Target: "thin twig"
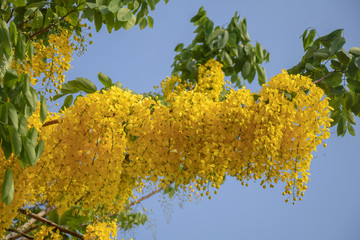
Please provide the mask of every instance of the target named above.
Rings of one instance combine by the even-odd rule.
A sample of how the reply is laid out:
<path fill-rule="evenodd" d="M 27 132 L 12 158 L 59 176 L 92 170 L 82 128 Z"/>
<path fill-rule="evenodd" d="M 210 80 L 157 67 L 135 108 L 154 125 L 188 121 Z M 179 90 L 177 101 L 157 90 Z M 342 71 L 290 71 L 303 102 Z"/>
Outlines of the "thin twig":
<path fill-rule="evenodd" d="M 329 72 L 329 73 L 314 81 L 312 82 L 315 84 L 316 84 L 323 81 L 324 79 L 330 76 L 336 72 L 338 71 L 335 70 L 331 72 Z"/>
<path fill-rule="evenodd" d="M 54 119 L 56 120 L 51 120 L 46 122 L 41 126 L 44 127 L 51 125 L 60 123 L 60 120 L 58 119 Z"/>
<path fill-rule="evenodd" d="M 15 229 L 10 228 L 9 230 L 8 228 L 4 230 L 8 231 L 13 232 L 25 237 L 28 239 L 34 239 L 34 237 L 26 234 L 26 233 L 21 232 Z"/>
<path fill-rule="evenodd" d="M 23 231 L 23 233 L 28 233 L 40 227 L 39 226 L 38 224 L 35 225 Z M 8 239 L 9 240 L 15 240 L 23 236 L 20 234 L 16 235 L 15 236 Z"/>
<path fill-rule="evenodd" d="M 52 226 L 56 228 L 62 232 L 69 234 L 80 239 L 84 239 L 83 235 L 80 234 L 76 232 L 70 230 L 55 223 L 49 220 L 42 217 L 40 217 L 36 214 L 29 212 L 23 209 L 19 209 L 20 212 L 25 215 L 30 216 L 30 217 L 42 222 L 50 226 Z"/>
<path fill-rule="evenodd" d="M 69 15 L 74 12 L 78 11 L 78 9 L 75 9 L 68 12 L 68 13 L 56 21 L 45 28 L 39 31 L 34 33 L 27 38 L 27 42 L 30 38 L 31 39 L 37 35 L 38 35 L 49 30 L 52 27 L 62 21 Z M 83 3 L 78 6 L 79 8 Z"/>
<path fill-rule="evenodd" d="M 7 21 L 6 20 L 7 25 L 13 16 L 13 14 L 15 10 L 16 9 L 12 8 L 10 15 Z"/>
<path fill-rule="evenodd" d="M 128 209 L 137 204 L 138 204 L 143 201 L 160 192 L 165 189 L 161 188 L 157 188 L 159 189 L 155 190 L 152 192 L 132 202 L 124 207 L 122 211 L 128 210 Z M 109 217 L 113 217 L 114 216 L 118 214 L 110 214 Z M 166 186 L 170 186 L 172 183 L 172 182 L 168 185 Z"/>
<path fill-rule="evenodd" d="M 32 218 L 18 229 L 18 231 L 23 232 L 27 229 L 34 223 L 37 221 L 33 218 Z M 57 208 L 56 206 L 51 206 L 42 211 L 35 215 L 41 217 L 45 215 L 46 215 Z M 8 240 L 16 238 L 15 239 L 19 237 L 19 235 L 13 232 L 9 234 L 4 238 Z"/>

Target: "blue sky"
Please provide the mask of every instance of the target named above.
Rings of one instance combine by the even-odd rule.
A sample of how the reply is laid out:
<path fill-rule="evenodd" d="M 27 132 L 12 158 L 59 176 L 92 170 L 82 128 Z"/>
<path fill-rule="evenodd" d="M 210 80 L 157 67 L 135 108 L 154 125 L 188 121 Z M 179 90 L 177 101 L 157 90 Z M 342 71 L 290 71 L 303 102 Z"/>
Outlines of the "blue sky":
<path fill-rule="evenodd" d="M 234 180 L 228 178 L 217 195 L 211 200 L 204 200 L 197 203 L 185 202 L 183 208 L 178 207 L 181 200 L 166 200 L 162 207 L 160 195 L 143 202 L 142 207 L 155 210 L 150 215 L 152 226 L 139 228 L 125 235 L 127 240 L 131 237 L 138 240 L 153 239 L 153 233 L 158 240 L 171 239 L 175 240 L 190 239 L 206 240 L 221 239 L 322 239 L 332 240 L 345 239 L 360 239 L 360 173 L 360 155 L 358 151 L 360 128 L 356 126 L 357 136 L 336 137 L 336 129 L 331 129 L 332 136 L 327 142 L 328 148 L 319 147 L 311 166 L 311 180 L 303 201 L 294 205 L 285 203 L 281 194 L 284 186 L 280 184 L 273 189 L 262 189 L 257 182 L 246 188 Z M 255 1 L 233 0 L 170 0 L 168 4 L 160 3 L 151 15 L 155 19 L 154 29 L 147 28 L 141 31 L 136 27 L 128 31 L 120 31 L 108 34 L 105 28 L 91 38 L 94 43 L 83 56 L 74 58 L 73 69 L 68 72 L 67 79 L 71 80 L 77 77 L 85 77 L 96 82 L 98 72 L 102 72 L 110 76 L 115 81 L 119 81 L 126 87 L 139 93 L 152 91 L 154 86 L 171 73 L 171 64 L 175 55 L 173 49 L 180 42 L 188 44 L 192 41 L 194 28 L 189 20 L 202 5 L 216 25 L 224 25 L 229 22 L 235 11 L 247 19 L 249 34 L 253 43 L 259 42 L 271 55 L 269 64 L 264 65 L 269 78 L 280 72 L 282 68 L 287 69 L 298 63 L 303 55 L 302 43 L 300 37 L 304 30 L 309 27 L 315 28 L 321 36 L 339 28 L 343 28 L 346 41 L 345 48 L 360 47 L 359 15 L 360 1 L 356 0 L 337 1 L 333 0 L 273 1 L 261 0 Z"/>

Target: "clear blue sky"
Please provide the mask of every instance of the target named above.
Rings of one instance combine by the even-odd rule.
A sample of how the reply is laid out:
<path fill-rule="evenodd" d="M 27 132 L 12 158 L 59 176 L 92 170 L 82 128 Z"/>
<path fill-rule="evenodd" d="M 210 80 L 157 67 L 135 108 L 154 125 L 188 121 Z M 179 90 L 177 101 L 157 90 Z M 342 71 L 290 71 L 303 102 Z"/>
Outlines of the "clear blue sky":
<path fill-rule="evenodd" d="M 358 151 L 360 137 L 360 127 L 356 126 L 357 136 L 336 137 L 336 129 L 332 129 L 327 150 L 321 147 L 314 157 L 311 167 L 311 180 L 303 201 L 294 205 L 285 203 L 281 194 L 284 186 L 280 184 L 273 189 L 262 189 L 257 182 L 246 188 L 229 178 L 212 200 L 204 200 L 197 203 L 186 202 L 182 210 L 179 206 L 179 200 L 165 202 L 165 209 L 159 202 L 161 195 L 143 202 L 143 206 L 149 209 L 154 209 L 154 213 L 150 214 L 152 227 L 141 227 L 126 235 L 126 239 L 133 238 L 138 240 L 153 239 L 153 233 L 158 240 L 176 240 L 191 239 L 204 240 L 227 239 L 293 239 L 317 239 L 336 240 L 341 239 L 356 240 L 360 239 L 360 155 Z M 303 53 L 300 36 L 307 27 L 314 27 L 321 36 L 339 28 L 343 28 L 346 41 L 345 49 L 355 46 L 360 47 L 360 0 L 314 0 L 310 1 L 268 0 L 249 1 L 239 0 L 171 0 L 168 4 L 160 3 L 152 14 L 155 21 L 154 29 L 146 29 L 141 31 L 136 27 L 128 31 L 120 31 L 109 34 L 103 29 L 93 37 L 94 43 L 82 57 L 76 57 L 73 62 L 74 67 L 67 75 L 68 80 L 78 77 L 85 77 L 96 81 L 98 71 L 108 75 L 115 81 L 121 81 L 123 85 L 137 92 L 148 92 L 172 71 L 170 67 L 175 54 L 173 49 L 180 41 L 188 45 L 194 37 L 194 28 L 189 21 L 196 13 L 200 6 L 204 6 L 210 18 L 218 25 L 227 24 L 236 10 L 242 17 L 246 17 L 250 36 L 253 43 L 257 41 L 271 53 L 270 63 L 264 65 L 268 78 L 298 63 Z M 169 213 L 172 219 L 167 223 Z"/>

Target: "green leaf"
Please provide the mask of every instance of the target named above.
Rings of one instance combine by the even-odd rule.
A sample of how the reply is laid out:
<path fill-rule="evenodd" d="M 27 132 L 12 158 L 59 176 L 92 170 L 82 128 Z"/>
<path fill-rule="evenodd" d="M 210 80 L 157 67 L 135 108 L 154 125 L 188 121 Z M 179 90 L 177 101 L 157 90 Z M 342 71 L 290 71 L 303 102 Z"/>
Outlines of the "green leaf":
<path fill-rule="evenodd" d="M 108 6 L 109 11 L 111 11 L 113 13 L 117 13 L 120 8 L 121 2 L 121 0 L 111 0 Z"/>
<path fill-rule="evenodd" d="M 128 8 L 120 8 L 117 14 L 117 18 L 119 21 L 126 22 L 130 20 L 132 18 L 133 14 Z"/>
<path fill-rule="evenodd" d="M 341 36 L 341 34 L 343 30 L 342 29 L 339 29 L 335 30 L 329 34 L 326 35 L 319 38 L 318 37 L 318 41 L 320 41 L 325 47 L 329 48 L 331 44 L 334 40 L 336 38 L 340 36 Z"/>
<path fill-rule="evenodd" d="M 96 85 L 94 84 L 89 80 L 85 78 L 79 77 L 81 78 L 76 78 L 77 88 L 81 91 L 83 91 L 87 93 L 93 93 L 97 91 Z"/>
<path fill-rule="evenodd" d="M 18 39 L 15 49 L 15 55 L 17 59 L 22 60 L 25 58 L 26 52 L 26 40 L 25 36 L 21 33 L 20 34 L 19 32 Z"/>
<path fill-rule="evenodd" d="M 339 61 L 343 64 L 347 66 L 350 62 L 352 58 L 351 54 L 347 51 L 343 49 L 339 51 L 336 54 L 337 57 Z"/>
<path fill-rule="evenodd" d="M 348 111 L 346 111 L 346 115 L 345 115 L 347 122 L 348 122 L 354 125 L 356 124 L 355 120 L 354 115 L 352 112 Z"/>
<path fill-rule="evenodd" d="M 151 28 L 153 28 L 154 22 L 153 18 L 151 16 L 147 16 L 148 20 L 148 26 Z"/>
<path fill-rule="evenodd" d="M 26 44 L 26 50 L 27 56 L 28 56 L 31 61 L 33 57 L 34 49 L 33 42 L 30 40 L 28 40 Z"/>
<path fill-rule="evenodd" d="M 260 86 L 266 83 L 267 79 L 265 71 L 265 69 L 259 65 L 256 65 L 256 69 L 258 74 L 258 81 Z"/>
<path fill-rule="evenodd" d="M 9 120 L 11 121 L 11 125 L 15 128 L 16 132 L 18 129 L 18 116 L 14 105 L 10 102 L 8 104 L 8 112 Z"/>
<path fill-rule="evenodd" d="M 152 11 L 155 10 L 155 4 L 156 6 L 155 0 L 147 0 L 147 2 L 149 6 Z"/>
<path fill-rule="evenodd" d="M 41 28 L 43 24 L 43 13 L 42 15 L 41 11 L 36 11 L 35 16 L 32 22 L 31 26 L 34 28 Z"/>
<path fill-rule="evenodd" d="M 175 48 L 174 50 L 175 52 L 179 52 L 183 49 L 184 45 L 183 43 L 179 43 Z"/>
<path fill-rule="evenodd" d="M 215 29 L 206 39 L 207 44 L 209 44 L 221 34 L 226 30 L 219 28 L 217 29 Z"/>
<path fill-rule="evenodd" d="M 358 47 L 352 47 L 349 51 L 350 53 L 356 56 L 360 56 L 360 48 Z"/>
<path fill-rule="evenodd" d="M 341 117 L 337 127 L 337 136 L 344 136 L 346 132 L 346 122 L 344 117 Z"/>
<path fill-rule="evenodd" d="M 26 6 L 26 4 L 24 0 L 10 0 L 8 1 L 12 3 L 17 7 L 21 7 Z"/>
<path fill-rule="evenodd" d="M 13 153 L 17 156 L 21 156 L 20 155 L 22 148 L 21 136 L 20 135 L 17 131 L 13 126 L 8 126 L 10 137 L 12 149 Z"/>
<path fill-rule="evenodd" d="M 60 219 L 57 211 L 53 211 L 49 213 L 49 220 L 57 224 L 60 224 Z"/>
<path fill-rule="evenodd" d="M 44 144 L 43 140 L 40 139 L 35 149 L 36 155 L 36 161 L 38 160 L 43 152 L 44 148 Z"/>
<path fill-rule="evenodd" d="M 347 126 L 348 132 L 351 134 L 349 135 L 355 136 L 355 130 L 352 125 L 348 123 Z"/>
<path fill-rule="evenodd" d="M 47 105 L 46 100 L 44 96 L 40 95 L 40 98 L 41 102 L 40 100 L 41 105 L 40 110 L 40 119 L 41 123 L 44 123 L 45 120 L 47 115 Z"/>
<path fill-rule="evenodd" d="M 126 30 L 128 30 L 132 28 L 135 24 L 136 23 L 136 19 L 135 15 L 132 14 L 131 19 L 129 21 L 125 22 L 122 23 L 122 27 Z"/>
<path fill-rule="evenodd" d="M 331 88 L 330 93 L 334 95 L 340 95 L 346 93 L 346 89 L 341 85 L 342 86 L 337 86 L 333 88 Z"/>
<path fill-rule="evenodd" d="M 37 160 L 36 157 L 35 147 L 32 140 L 25 136 L 23 136 L 21 137 L 24 149 L 24 154 L 27 161 L 30 165 L 30 166 L 34 166 Z"/>
<path fill-rule="evenodd" d="M 242 74 L 243 78 L 248 78 L 246 77 L 250 74 L 251 66 L 249 61 L 245 61 L 245 62 L 242 68 Z"/>
<path fill-rule="evenodd" d="M 342 48 L 346 41 L 344 37 L 338 36 L 340 37 L 337 37 L 332 41 L 330 46 L 329 49 L 330 54 L 332 55 L 339 51 Z"/>
<path fill-rule="evenodd" d="M 147 26 L 148 23 L 146 18 L 142 18 L 140 21 L 139 26 L 141 31 L 143 29 Z"/>
<path fill-rule="evenodd" d="M 113 84 L 111 78 L 104 74 L 100 72 L 98 74 L 98 78 L 101 83 L 107 88 L 110 88 Z"/>
<path fill-rule="evenodd" d="M 225 47 L 226 44 L 229 38 L 229 35 L 227 30 L 225 30 L 222 34 L 217 44 L 217 48 L 219 49 L 223 49 L 221 48 Z"/>
<path fill-rule="evenodd" d="M 97 32 L 99 32 L 102 26 L 103 21 L 101 12 L 96 10 L 94 10 L 94 16 L 95 28 Z"/>
<path fill-rule="evenodd" d="M 308 63 L 306 63 L 305 66 L 306 69 L 312 71 L 316 70 L 316 69 L 312 64 Z"/>
<path fill-rule="evenodd" d="M 18 82 L 19 82 L 20 79 L 17 73 L 14 69 L 8 68 L 4 76 L 4 85 L 11 88 L 12 87 Z"/>
<path fill-rule="evenodd" d="M 353 98 L 351 94 L 349 93 L 351 92 L 347 92 L 345 95 L 344 101 L 346 109 L 350 109 L 352 105 L 353 102 Z"/>
<path fill-rule="evenodd" d="M 358 57 L 354 60 L 356 61 L 354 62 L 356 67 L 359 69 L 360 69 L 360 57 Z"/>
<path fill-rule="evenodd" d="M 26 135 L 27 131 L 27 121 L 23 114 L 20 114 L 19 117 L 19 126 L 18 131 L 20 135 Z"/>
<path fill-rule="evenodd" d="M 261 62 L 264 58 L 264 53 L 262 48 L 260 44 L 257 42 L 255 46 L 255 52 L 257 59 L 259 59 Z"/>
<path fill-rule="evenodd" d="M 64 102 L 61 108 L 61 110 L 65 110 L 63 109 L 68 108 L 72 105 L 73 99 L 73 95 L 68 95 L 64 100 Z"/>
<path fill-rule="evenodd" d="M 10 25 L 9 34 L 11 41 L 15 46 L 17 42 L 17 36 L 18 36 L 16 24 L 12 21 L 11 20 Z"/>
<path fill-rule="evenodd" d="M 336 72 L 332 74 L 328 77 L 324 79 L 324 83 L 325 81 L 329 86 L 334 87 L 339 85 L 342 81 L 342 75 L 344 75 L 340 72 Z"/>
<path fill-rule="evenodd" d="M 13 175 L 11 169 L 8 167 L 5 173 L 2 188 L 2 200 L 8 207 L 11 202 L 12 202 L 14 194 L 14 186 Z"/>
<path fill-rule="evenodd" d="M 233 62 L 229 54 L 225 51 L 223 51 L 224 57 L 224 65 L 228 67 L 231 67 L 233 63 Z"/>

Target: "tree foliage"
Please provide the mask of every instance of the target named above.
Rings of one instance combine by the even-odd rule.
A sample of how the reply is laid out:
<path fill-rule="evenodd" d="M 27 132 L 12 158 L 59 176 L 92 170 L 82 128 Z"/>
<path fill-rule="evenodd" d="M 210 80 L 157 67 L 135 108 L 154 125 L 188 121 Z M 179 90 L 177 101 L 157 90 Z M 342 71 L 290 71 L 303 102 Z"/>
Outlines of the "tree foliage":
<path fill-rule="evenodd" d="M 328 127 L 337 126 L 338 135 L 344 136 L 347 131 L 354 136 L 355 117 L 360 115 L 360 48 L 342 49 L 345 42 L 341 29 L 315 39 L 316 33 L 313 28 L 303 33 L 304 56 L 298 65 L 268 80 L 261 63 L 269 61 L 269 53 L 258 44 L 252 45 L 247 29 L 246 19 L 241 19 L 236 12 L 227 27 L 214 26 L 202 7 L 190 21 L 196 26 L 194 41 L 186 47 L 181 43 L 176 46 L 172 75 L 161 83 L 162 93 L 137 94 L 126 89 L 103 73 L 98 73 L 98 80 L 105 86 L 99 90 L 90 80 L 81 77 L 65 82 L 65 73 L 70 67 L 71 57 L 77 52 L 81 54 L 86 47 L 85 40 L 89 27 L 81 19 L 94 22 L 96 32 L 105 26 L 109 33 L 122 29 L 128 30 L 137 24 L 142 29 L 155 23 L 148 12 L 154 9 L 160 0 L 65 0 L 4 0 L 0 6 L 0 120 L 1 162 L 0 183 L 2 187 L 0 209 L 0 233 L 10 239 L 19 234 L 26 237 L 40 239 L 47 237 L 54 238 L 107 239 L 116 233 L 116 227 L 128 229 L 146 222 L 146 214 L 131 211 L 131 207 L 154 194 L 162 191 L 172 197 L 176 191 L 182 191 L 189 199 L 216 194 L 226 175 L 235 177 L 245 186 L 249 180 L 261 180 L 260 184 L 263 188 L 272 187 L 279 182 L 287 182 L 283 194 L 293 201 L 301 200 L 306 189 L 312 153 L 322 141 L 330 136 Z M 243 87 L 245 81 L 252 82 L 256 75 L 262 88 L 259 93 L 252 93 Z M 47 109 L 48 101 L 65 98 L 59 113 L 49 113 Z M 148 183 L 159 188 L 141 199 L 137 196 Z M 225 85 L 224 77 L 230 77 L 232 85 Z M 33 219 L 41 223 L 32 228 Z"/>

